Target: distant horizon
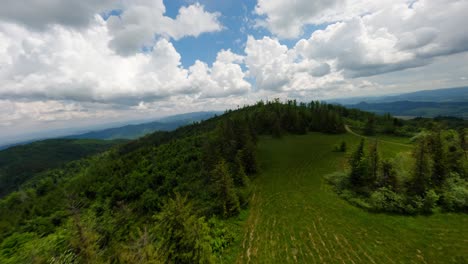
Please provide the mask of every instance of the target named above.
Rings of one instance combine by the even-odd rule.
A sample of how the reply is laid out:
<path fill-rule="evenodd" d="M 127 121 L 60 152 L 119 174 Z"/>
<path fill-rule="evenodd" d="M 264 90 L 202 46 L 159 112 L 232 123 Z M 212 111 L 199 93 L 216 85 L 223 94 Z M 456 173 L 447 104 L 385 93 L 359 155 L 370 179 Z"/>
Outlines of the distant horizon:
<path fill-rule="evenodd" d="M 97 131 L 131 125 L 136 125 L 154 122 L 157 122 L 162 119 L 175 116 L 195 113 L 199 113 L 222 112 L 235 109 L 236 107 L 219 110 L 211 110 L 187 112 L 172 114 L 156 117 L 148 117 L 144 119 L 116 120 L 109 121 L 108 123 L 101 124 L 88 127 L 76 127 L 72 128 L 68 127 L 52 130 L 48 130 L 40 131 L 34 135 L 29 134 L 21 135 L 17 138 L 11 138 L 6 141 L 0 141 L 0 150 L 6 146 L 21 144 L 25 142 L 27 143 L 33 141 L 64 137 L 72 135 L 82 134 L 93 131 Z M 466 86 L 461 86 L 459 87 L 454 87 L 434 89 L 428 89 L 405 92 L 406 93 L 397 93 L 377 95 L 367 95 L 352 97 L 345 97 L 324 99 L 319 101 L 324 101 L 333 102 L 333 100 L 346 100 L 366 98 L 377 98 L 391 96 L 408 94 L 417 92 L 434 91 L 438 90 L 455 89 L 466 88 Z M 269 100 L 273 100 L 275 98 L 269 98 Z M 45 134 L 49 134 L 49 136 L 45 136 Z"/>
<path fill-rule="evenodd" d="M 273 0 L 230 0 L 222 1 L 200 0 L 172 0 L 104 1 L 84 0 L 73 3 L 66 1 L 41 1 L 25 0 L 20 3 L 6 1 L 0 11 L 0 138 L 69 128 L 94 127 L 110 122 L 137 120 L 205 110 L 224 110 L 272 98 L 311 100 L 327 100 L 346 97 L 379 96 L 450 87 L 468 86 L 468 28 L 458 25 L 465 20 L 468 1 L 401 0 L 385 1 L 299 0 L 295 1 Z"/>

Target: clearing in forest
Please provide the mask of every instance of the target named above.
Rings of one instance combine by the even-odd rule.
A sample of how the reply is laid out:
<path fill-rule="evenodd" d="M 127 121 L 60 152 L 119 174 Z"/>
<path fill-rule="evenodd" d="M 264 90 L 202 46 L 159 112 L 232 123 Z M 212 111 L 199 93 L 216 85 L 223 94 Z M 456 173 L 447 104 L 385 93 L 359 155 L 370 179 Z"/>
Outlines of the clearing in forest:
<path fill-rule="evenodd" d="M 467 263 L 468 259 L 468 218 L 466 214 L 436 213 L 430 216 L 405 216 L 370 213 L 351 205 L 342 199 L 325 183 L 323 176 L 344 167 L 346 154 L 333 152 L 333 146 L 344 140 L 348 143 L 348 152 L 352 150 L 360 139 L 355 135 L 326 135 L 318 133 L 311 133 L 303 136 L 287 136 L 280 139 L 264 138 L 259 143 L 259 159 L 262 170 L 255 182 L 255 189 L 250 206 L 249 215 L 245 226 L 241 252 L 237 259 L 237 263 Z M 388 157 L 400 152 L 409 152 L 411 147 L 385 141 L 380 143 L 379 147 L 383 155 Z"/>

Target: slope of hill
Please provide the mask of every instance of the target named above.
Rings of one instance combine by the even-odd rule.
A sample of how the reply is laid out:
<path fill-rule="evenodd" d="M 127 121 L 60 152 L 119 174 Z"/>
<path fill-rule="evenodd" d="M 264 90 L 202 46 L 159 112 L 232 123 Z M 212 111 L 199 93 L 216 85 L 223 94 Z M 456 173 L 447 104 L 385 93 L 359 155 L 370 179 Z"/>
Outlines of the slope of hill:
<path fill-rule="evenodd" d="M 5 150 L 0 151 L 0 197 L 14 190 L 26 181 L 42 171 L 59 167 L 70 161 L 79 159 L 105 151 L 114 146 L 125 141 L 78 140 L 68 139 L 52 139 L 32 143 L 25 145 L 12 147 Z"/>
<path fill-rule="evenodd" d="M 158 131 L 171 131 L 181 126 L 211 118 L 219 112 L 192 112 L 194 113 L 181 114 L 162 118 L 157 121 L 132 125 L 128 125 L 120 127 L 112 128 L 96 131 L 92 131 L 84 134 L 67 136 L 66 138 L 87 139 L 103 139 L 107 140 L 112 139 L 135 139 L 148 134 Z"/>
<path fill-rule="evenodd" d="M 307 135 L 286 137 L 282 139 L 263 138 L 259 145 L 259 161 L 262 172 L 254 183 L 256 187 L 253 197 L 244 235 L 236 263 L 465 263 L 468 259 L 465 240 L 468 235 L 468 218 L 463 214 L 454 214 L 438 213 L 428 216 L 413 217 L 370 213 L 355 207 L 339 198 L 324 181 L 323 176 L 336 170 L 346 164 L 346 154 L 329 151 L 333 146 L 344 140 L 352 148 L 358 144 L 360 138 L 352 134 L 342 135 L 327 135 L 314 133 Z M 401 144 L 394 144 L 388 141 L 379 143 L 384 158 L 394 157 L 398 152 L 406 152 L 412 149 Z"/>

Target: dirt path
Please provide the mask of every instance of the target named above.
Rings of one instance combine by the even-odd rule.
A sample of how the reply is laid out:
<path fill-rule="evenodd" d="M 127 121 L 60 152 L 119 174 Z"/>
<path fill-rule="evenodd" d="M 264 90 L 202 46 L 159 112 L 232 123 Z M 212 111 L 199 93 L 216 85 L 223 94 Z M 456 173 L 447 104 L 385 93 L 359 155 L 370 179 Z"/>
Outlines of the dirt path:
<path fill-rule="evenodd" d="M 355 133 L 357 132 L 352 131 L 350 127 L 347 125 L 345 125 L 345 128 L 347 132 L 355 136 L 367 139 L 376 139 L 376 138 L 366 136 Z M 395 142 L 390 141 L 386 140 L 378 139 L 377 138 L 378 141 L 387 143 L 395 145 L 407 147 L 411 147 L 411 145 L 410 144 L 406 144 Z"/>

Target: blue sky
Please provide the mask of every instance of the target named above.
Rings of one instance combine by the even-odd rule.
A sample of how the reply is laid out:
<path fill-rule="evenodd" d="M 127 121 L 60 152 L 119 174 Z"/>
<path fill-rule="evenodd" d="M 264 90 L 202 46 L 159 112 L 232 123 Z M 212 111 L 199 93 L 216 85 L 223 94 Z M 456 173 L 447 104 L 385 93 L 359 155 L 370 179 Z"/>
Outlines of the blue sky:
<path fill-rule="evenodd" d="M 468 28 L 458 26 L 465 23 L 468 1 L 420 0 L 377 1 L 373 0 L 293 0 L 119 0 L 43 1 L 23 0 L 21 6 L 12 1 L 3 2 L 0 14 L 0 138 L 16 138 L 26 131 L 46 131 L 97 126 L 101 124 L 153 118 L 166 115 L 203 110 L 221 110 L 272 98 L 307 100 L 402 93 L 411 91 L 468 85 Z"/>
<path fill-rule="evenodd" d="M 182 63 L 184 67 L 189 67 L 197 60 L 205 61 L 210 64 L 214 63 L 218 51 L 222 49 L 230 49 L 236 53 L 242 53 L 245 43 L 247 35 L 252 35 L 258 37 L 269 34 L 265 29 L 253 29 L 253 22 L 258 16 L 253 13 L 256 1 L 250 0 L 228 0 L 224 1 L 207 0 L 198 2 L 203 5 L 208 12 L 220 12 L 221 15 L 219 19 L 224 28 L 221 32 L 203 34 L 197 37 L 188 37 L 173 41 L 174 46 L 182 56 Z M 196 1 L 175 0 L 171 1 L 165 0 L 166 11 L 166 15 L 172 18 L 176 18 L 180 7 Z"/>

